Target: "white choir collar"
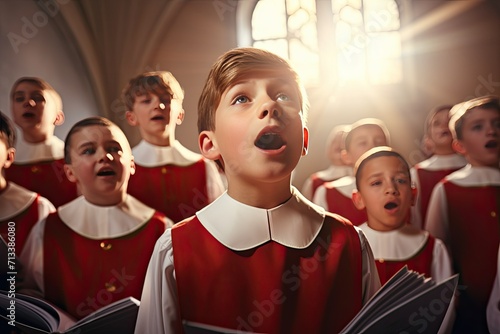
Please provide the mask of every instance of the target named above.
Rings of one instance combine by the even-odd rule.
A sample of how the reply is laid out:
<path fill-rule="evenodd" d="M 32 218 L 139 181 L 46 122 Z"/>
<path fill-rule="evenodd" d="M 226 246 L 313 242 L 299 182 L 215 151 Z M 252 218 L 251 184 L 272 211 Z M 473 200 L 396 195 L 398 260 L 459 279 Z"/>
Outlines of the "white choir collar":
<path fill-rule="evenodd" d="M 353 174 L 352 167 L 350 166 L 337 166 L 331 165 L 326 169 L 318 172 L 317 175 L 320 178 L 326 180 L 331 180 L 340 178 L 345 176 L 349 176 Z"/>
<path fill-rule="evenodd" d="M 420 168 L 430 170 L 439 170 L 451 168 L 460 168 L 464 167 L 467 163 L 466 159 L 462 155 L 456 154 L 451 154 L 449 155 L 435 155 L 426 160 L 423 161 L 418 164 Z"/>
<path fill-rule="evenodd" d="M 16 148 L 15 164 L 24 164 L 37 162 L 59 160 L 64 158 L 64 142 L 60 139 L 55 136 L 53 136 L 44 142 L 35 144 L 29 143 L 23 140 L 19 140 L 17 143 Z"/>
<path fill-rule="evenodd" d="M 140 228 L 150 220 L 156 211 L 129 195 L 127 195 L 126 199 L 120 204 L 113 206 L 98 206 L 90 203 L 82 196 L 58 208 L 58 212 L 61 219 L 67 226 L 77 233 L 91 239 L 103 239 L 120 237 L 128 234 Z"/>
<path fill-rule="evenodd" d="M 180 142 L 176 140 L 169 146 L 159 146 L 151 144 L 144 140 L 142 140 L 139 144 L 133 148 L 132 153 L 134 157 L 134 161 L 139 165 L 147 167 L 155 167 L 170 164 L 174 164 L 180 166 L 189 166 L 200 160 L 202 156 L 185 148 Z"/>
<path fill-rule="evenodd" d="M 462 186 L 468 187 L 475 186 L 500 186 L 500 171 L 498 168 L 486 167 L 473 167 L 469 164 L 463 168 L 447 176 L 446 179 L 455 184 Z"/>
<path fill-rule="evenodd" d="M 380 259 L 398 261 L 410 259 L 423 249 L 427 241 L 429 233 L 426 231 L 417 229 L 411 225 L 407 224 L 396 230 L 386 231 L 378 231 L 370 228 L 366 222 L 359 226 L 363 231 L 371 247 L 375 259 Z"/>
<path fill-rule="evenodd" d="M 333 181 L 328 182 L 328 187 L 337 189 L 338 191 L 346 197 L 350 198 L 352 197 L 352 193 L 356 188 L 356 180 L 355 176 L 349 175 L 350 176 L 345 176 Z"/>
<path fill-rule="evenodd" d="M 28 208 L 33 202 L 36 199 L 37 195 L 36 193 L 28 190 L 12 182 L 8 182 L 6 188 L 0 195 L 0 221 L 5 221 L 11 218 L 16 216 Z"/>
<path fill-rule="evenodd" d="M 272 240 L 285 246 L 298 249 L 306 248 L 311 244 L 322 228 L 325 215 L 324 209 L 310 202 L 292 186 L 292 196 L 288 201 L 272 209 L 265 209 L 253 207 L 239 202 L 230 197 L 226 192 L 211 204 L 196 213 L 201 223 L 217 240 L 230 249 L 238 251 L 249 250 Z"/>

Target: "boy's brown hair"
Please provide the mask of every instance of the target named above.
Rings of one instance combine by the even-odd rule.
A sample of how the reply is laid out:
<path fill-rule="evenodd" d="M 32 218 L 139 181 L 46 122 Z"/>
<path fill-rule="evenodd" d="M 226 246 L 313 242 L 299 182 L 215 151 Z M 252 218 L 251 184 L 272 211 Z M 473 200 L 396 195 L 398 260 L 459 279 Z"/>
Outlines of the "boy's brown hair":
<path fill-rule="evenodd" d="M 182 102 L 184 98 L 184 93 L 177 79 L 169 71 L 153 71 L 140 74 L 129 80 L 129 82 L 122 92 L 122 97 L 128 111 L 132 111 L 135 100 L 137 96 L 141 96 L 147 94 L 154 94 L 158 96 L 162 96 L 166 92 L 170 94 L 172 100 L 175 101 L 182 106 Z"/>
<path fill-rule="evenodd" d="M 475 108 L 479 107 L 483 109 L 495 109 L 500 112 L 500 100 L 498 96 L 489 95 L 476 98 L 454 105 L 449 112 L 450 118 L 449 124 L 449 128 L 452 134 L 453 138 L 459 140 L 463 139 L 462 129 L 463 125 L 463 116 L 465 116 L 467 112 Z"/>
<path fill-rule="evenodd" d="M 2 112 L 0 110 L 0 139 L 4 141 L 6 145 L 7 149 L 12 148 L 15 146 L 16 140 L 16 132 L 14 127 L 12 123 L 8 117 Z"/>
<path fill-rule="evenodd" d="M 261 49 L 249 47 L 232 49 L 220 56 L 211 68 L 198 103 L 198 129 L 199 133 L 205 130 L 215 130 L 215 112 L 220 101 L 222 94 L 241 76 L 256 70 L 269 70 L 275 72 L 280 71 L 290 76 L 297 86 L 304 121 L 307 119 L 308 103 L 307 95 L 298 74 L 292 67 L 289 62 L 273 53 Z"/>
<path fill-rule="evenodd" d="M 48 92 L 53 98 L 56 105 L 57 111 L 63 111 L 63 106 L 61 97 L 59 94 L 49 83 L 42 79 L 37 77 L 22 77 L 17 79 L 12 86 L 10 94 L 11 99 L 14 99 L 14 95 L 19 84 L 25 82 L 33 84 L 39 87 L 43 91 Z"/>

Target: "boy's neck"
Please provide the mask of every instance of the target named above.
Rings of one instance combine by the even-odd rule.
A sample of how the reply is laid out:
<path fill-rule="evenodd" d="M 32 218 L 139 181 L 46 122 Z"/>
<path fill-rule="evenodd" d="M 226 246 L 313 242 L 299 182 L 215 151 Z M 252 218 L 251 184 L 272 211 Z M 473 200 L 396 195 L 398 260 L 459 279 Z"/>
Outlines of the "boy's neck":
<path fill-rule="evenodd" d="M 255 182 L 251 184 L 240 182 L 228 182 L 228 195 L 237 201 L 250 206 L 265 209 L 272 209 L 286 202 L 291 196 L 291 184 L 289 180 L 287 181 L 280 181 L 278 184 L 274 183 L 270 184 L 268 183 L 264 184 Z"/>
<path fill-rule="evenodd" d="M 1 176 L 3 172 L 4 171 L 0 170 L 0 194 L 5 190 L 7 186 L 7 182 L 5 178 L 2 176 Z"/>
<path fill-rule="evenodd" d="M 45 142 L 53 137 L 53 135 L 49 133 L 41 133 L 43 132 L 33 133 L 23 132 L 23 140 L 28 143 L 35 144 L 41 143 Z"/>
<path fill-rule="evenodd" d="M 442 148 L 436 147 L 434 151 L 434 155 L 444 156 L 447 155 L 452 155 L 457 153 L 451 148 L 452 147 Z"/>

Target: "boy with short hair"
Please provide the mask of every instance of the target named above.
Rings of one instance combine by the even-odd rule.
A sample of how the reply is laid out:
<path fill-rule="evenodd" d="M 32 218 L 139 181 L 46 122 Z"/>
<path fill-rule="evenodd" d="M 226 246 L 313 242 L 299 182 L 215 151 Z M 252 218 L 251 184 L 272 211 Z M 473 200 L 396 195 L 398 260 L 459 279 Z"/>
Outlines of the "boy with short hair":
<path fill-rule="evenodd" d="M 22 140 L 17 140 L 16 151 L 16 160 L 6 172 L 5 175 L 8 180 L 45 197 L 56 207 L 75 199 L 78 195 L 77 187 L 66 178 L 63 170 L 64 160 L 64 142 L 54 135 L 54 128 L 64 123 L 64 116 L 61 97 L 51 85 L 41 78 L 33 77 L 21 77 L 13 84 L 10 95 L 13 119 L 16 125 L 22 130 Z"/>
<path fill-rule="evenodd" d="M 302 194 L 308 199 L 312 200 L 315 192 L 318 187 L 324 183 L 327 182 L 336 180 L 342 177 L 352 175 L 352 167 L 345 164 L 341 157 L 341 153 L 344 148 L 344 138 L 349 130 L 349 125 L 336 125 L 331 131 L 327 139 L 325 151 L 325 155 L 329 161 L 330 165 L 328 168 L 314 173 L 307 178 L 301 190 Z"/>
<path fill-rule="evenodd" d="M 148 262 L 156 241 L 172 223 L 161 213 L 149 207 L 127 194 L 128 181 L 135 168 L 130 146 L 126 137 L 119 127 L 107 119 L 100 117 L 90 117 L 78 122 L 70 129 L 65 142 L 65 171 L 69 180 L 78 184 L 83 195 L 57 209 L 56 213 L 50 215 L 34 227 L 21 257 L 26 266 L 27 280 L 21 288 L 38 290 L 43 297 L 76 318 L 81 319 L 97 309 L 120 299 L 131 296 L 139 299 L 141 293 Z"/>
<path fill-rule="evenodd" d="M 35 223 L 44 218 L 50 213 L 55 211 L 54 206 L 47 199 L 12 182 L 5 179 L 4 175 L 4 171 L 10 167 L 15 160 L 15 149 L 16 135 L 15 130 L 10 120 L 0 110 L 0 234 L 6 242 L 9 242 L 9 231 L 13 231 L 12 235 L 15 239 L 15 254 L 19 256 L 30 232 Z"/>
<path fill-rule="evenodd" d="M 388 147 L 383 146 L 370 149 L 358 159 L 354 169 L 357 189 L 353 194 L 352 198 L 356 207 L 361 210 L 366 209 L 368 220 L 359 226 L 365 233 L 373 252 L 382 286 L 385 283 L 405 265 L 410 269 L 432 278 L 438 283 L 452 276 L 451 260 L 445 246 L 442 241 L 432 236 L 427 232 L 408 224 L 409 211 L 414 202 L 416 190 L 412 185 L 408 164 L 402 156 Z M 448 332 L 451 328 L 454 309 L 450 308 L 441 327 L 440 333 Z"/>
<path fill-rule="evenodd" d="M 467 166 L 447 176 L 436 185 L 431 195 L 427 214 L 426 225 L 429 232 L 444 241 L 450 252 L 455 272 L 460 274 L 460 284 L 465 287 L 460 292 L 456 321 L 454 331 L 466 333 L 487 333 L 486 314 L 486 307 L 496 273 L 496 261 L 500 232 L 498 218 L 499 214 L 498 199 L 500 195 L 500 104 L 497 96 L 484 96 L 455 105 L 450 111 L 449 127 L 453 137 L 453 148 L 460 154 L 464 155 L 468 162 Z"/>
<path fill-rule="evenodd" d="M 146 204 L 165 214 L 175 222 L 179 221 L 190 216 L 222 194 L 224 187 L 219 173 L 214 163 L 203 158 L 200 154 L 192 152 L 175 139 L 175 128 L 182 123 L 184 116 L 182 105 L 184 93 L 179 83 L 171 73 L 166 71 L 156 71 L 143 73 L 131 79 L 122 94 L 127 108 L 126 117 L 129 124 L 139 128 L 142 140 L 133 150 L 136 164 L 137 173 L 131 180 L 129 186 L 129 193 Z"/>
<path fill-rule="evenodd" d="M 430 111 L 425 122 L 424 133 L 424 139 L 426 146 L 432 151 L 432 156 L 427 159 L 416 164 L 410 170 L 413 181 L 417 189 L 416 201 L 412 209 L 412 216 L 411 223 L 418 228 L 425 229 L 424 221 L 426 214 L 430 196 L 435 185 L 445 176 L 463 167 L 467 164 L 465 158 L 454 151 L 452 145 L 452 136 L 448 126 L 449 118 L 449 110 L 453 107 L 448 105 L 443 105 L 435 108 Z"/>
<path fill-rule="evenodd" d="M 365 222 L 367 218 L 365 210 L 357 210 L 352 201 L 352 194 L 356 187 L 355 177 L 351 175 L 343 177 L 334 181 L 327 182 L 317 188 L 316 192 L 313 198 L 313 202 L 323 207 L 328 211 L 338 214 L 348 219 L 355 225 L 359 225 Z M 347 133 L 345 137 L 345 149 L 341 152 L 343 161 L 352 168 L 359 157 L 364 153 L 371 148 L 379 146 L 385 146 L 389 144 L 390 140 L 389 132 L 386 126 L 381 120 L 373 118 L 365 118 L 359 120 L 351 125 L 351 129 Z"/>
<path fill-rule="evenodd" d="M 304 123 L 307 110 L 307 97 L 297 74 L 285 60 L 270 52 L 254 48 L 237 48 L 224 53 L 212 67 L 198 104 L 199 149 L 206 158 L 217 161 L 224 169 L 228 182 L 228 191 L 194 216 L 167 230 L 157 243 L 150 263 L 139 310 L 136 333 L 181 333 L 183 321 L 246 331 L 273 333 L 339 332 L 354 316 L 380 286 L 370 248 L 362 233 L 341 217 L 327 212 L 309 202 L 291 184 L 291 175 L 301 156 L 307 153 L 309 133 Z"/>

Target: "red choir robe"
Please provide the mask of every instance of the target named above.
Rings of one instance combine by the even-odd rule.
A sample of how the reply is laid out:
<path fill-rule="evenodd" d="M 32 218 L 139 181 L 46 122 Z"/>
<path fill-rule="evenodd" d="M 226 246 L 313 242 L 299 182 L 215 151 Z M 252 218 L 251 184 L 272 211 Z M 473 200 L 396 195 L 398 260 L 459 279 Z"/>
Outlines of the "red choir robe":
<path fill-rule="evenodd" d="M 16 147 L 16 160 L 9 168 L 5 169 L 5 175 L 6 179 L 34 192 L 38 193 L 49 200 L 56 208 L 76 198 L 78 195 L 76 184 L 69 181 L 66 176 L 64 170 L 64 143 L 59 139 L 55 137 L 45 143 L 35 144 L 31 144 L 23 141 L 19 141 Z"/>
<path fill-rule="evenodd" d="M 355 177 L 351 176 L 347 176 L 334 181 L 325 183 L 317 189 L 314 197 L 313 202 L 323 207 L 328 211 L 337 214 L 346 218 L 354 225 L 357 226 L 367 221 L 367 217 L 366 210 L 358 210 L 355 206 L 352 200 L 352 191 L 356 189 Z"/>
<path fill-rule="evenodd" d="M 411 209 L 419 212 L 412 212 L 412 224 L 419 228 L 425 229 L 425 219 L 430 198 L 434 186 L 444 177 L 466 165 L 466 161 L 463 156 L 456 154 L 442 156 L 440 155 L 435 155 L 415 165 L 411 170 L 411 174 L 412 180 L 417 189 L 417 196 L 415 205 Z"/>
<path fill-rule="evenodd" d="M 342 177 L 352 175 L 352 167 L 348 166 L 336 166 L 332 165 L 326 169 L 321 171 L 316 172 L 309 176 L 304 183 L 301 192 L 305 197 L 311 200 L 313 200 L 316 189 L 324 183 L 336 180 Z"/>
<path fill-rule="evenodd" d="M 212 162 L 207 161 L 200 155 L 187 150 L 177 140 L 170 147 L 162 147 L 151 145 L 143 140 L 138 146 L 134 147 L 133 152 L 136 165 L 136 173 L 129 179 L 128 193 L 147 205 L 161 212 L 165 213 L 167 217 L 176 222 L 193 215 L 212 201 L 223 192 L 224 188 L 219 174 Z"/>
<path fill-rule="evenodd" d="M 316 332 L 335 333 L 343 328 L 380 286 L 369 245 L 361 232 L 341 217 L 326 212 L 310 204 L 294 187 L 291 199 L 278 207 L 269 210 L 251 207 L 235 201 L 226 193 L 192 217 L 176 225 L 158 241 L 148 270 L 135 333 L 171 332 L 182 333 L 182 321 L 188 321 L 237 330 L 272 333 L 301 333 Z"/>
<path fill-rule="evenodd" d="M 59 208 L 57 212 L 50 215 L 33 232 L 22 258 L 28 266 L 28 274 L 46 299 L 67 312 L 75 318 L 80 319 L 100 308 L 120 299 L 130 296 L 140 299 L 147 266 L 156 241 L 172 223 L 167 220 L 163 214 L 128 196 L 124 202 L 116 206 L 106 207 L 92 205 L 81 197 Z"/>
<path fill-rule="evenodd" d="M 0 193 L 0 234 L 7 243 L 9 239 L 9 227 L 16 229 L 12 234 L 15 239 L 15 252 L 18 257 L 20 255 L 29 234 L 34 225 L 40 220 L 45 218 L 50 213 L 55 211 L 54 206 L 46 199 L 36 193 L 19 186 L 13 182 L 9 182 L 3 192 Z"/>
<path fill-rule="evenodd" d="M 427 218 L 427 227 L 429 231 L 446 242 L 450 251 L 454 270 L 460 274 L 459 293 L 456 321 L 454 331 L 462 333 L 488 333 L 486 317 L 486 308 L 496 274 L 497 264 L 497 254 L 500 238 L 498 197 L 500 199 L 500 172 L 497 168 L 483 167 L 475 167 L 467 166 L 447 176 L 437 184 L 431 196 Z"/>

